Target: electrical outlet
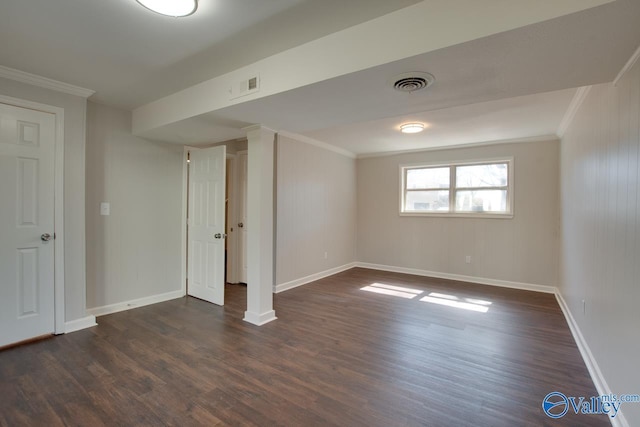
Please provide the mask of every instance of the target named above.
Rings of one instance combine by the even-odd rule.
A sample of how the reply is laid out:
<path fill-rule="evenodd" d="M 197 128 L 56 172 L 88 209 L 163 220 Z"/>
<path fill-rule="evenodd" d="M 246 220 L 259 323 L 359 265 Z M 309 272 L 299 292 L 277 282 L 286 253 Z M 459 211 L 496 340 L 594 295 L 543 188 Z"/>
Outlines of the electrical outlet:
<path fill-rule="evenodd" d="M 327 259 L 328 257 L 328 252 L 325 251 L 324 254 L 324 259 Z"/>
<path fill-rule="evenodd" d="M 472 263 L 471 262 L 471 256 L 469 255 L 468 254 L 465 258 L 465 262 L 468 264 Z"/>

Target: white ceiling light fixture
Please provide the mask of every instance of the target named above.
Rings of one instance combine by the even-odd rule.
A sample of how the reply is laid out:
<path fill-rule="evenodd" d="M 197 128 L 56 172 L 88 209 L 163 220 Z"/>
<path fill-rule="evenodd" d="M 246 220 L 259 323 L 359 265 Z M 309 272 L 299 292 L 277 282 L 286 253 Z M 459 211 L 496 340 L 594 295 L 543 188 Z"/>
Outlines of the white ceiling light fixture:
<path fill-rule="evenodd" d="M 411 134 L 419 133 L 423 131 L 425 129 L 425 125 L 423 123 L 419 123 L 415 122 L 417 123 L 407 123 L 400 125 L 400 129 L 402 133 Z"/>
<path fill-rule="evenodd" d="M 198 0 L 135 0 L 144 7 L 150 10 L 163 15 L 174 17 L 181 17 L 188 16 L 194 13 L 198 6 Z"/>

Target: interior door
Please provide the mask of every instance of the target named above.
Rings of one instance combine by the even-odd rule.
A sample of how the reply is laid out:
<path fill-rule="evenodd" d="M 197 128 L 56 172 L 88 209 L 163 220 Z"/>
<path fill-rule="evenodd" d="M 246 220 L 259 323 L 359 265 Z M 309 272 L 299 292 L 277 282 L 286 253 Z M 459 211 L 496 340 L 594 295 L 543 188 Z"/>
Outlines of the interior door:
<path fill-rule="evenodd" d="M 239 233 L 238 244 L 238 267 L 239 265 L 238 278 L 239 282 L 243 283 L 247 283 L 247 214 L 247 194 L 248 160 L 248 156 L 246 152 L 242 152 L 238 154 L 238 187 L 239 191 L 238 200 L 238 222 L 237 227 Z"/>
<path fill-rule="evenodd" d="M 55 115 L 4 104 L 0 105 L 0 346 L 14 343 L 54 332 L 54 225 L 54 179 Z"/>
<path fill-rule="evenodd" d="M 220 305 L 224 305 L 225 237 L 225 202 L 226 146 L 221 146 L 205 149 L 194 149 L 190 151 L 189 181 L 188 262 L 189 269 L 188 280 L 188 294 L 195 297 Z"/>

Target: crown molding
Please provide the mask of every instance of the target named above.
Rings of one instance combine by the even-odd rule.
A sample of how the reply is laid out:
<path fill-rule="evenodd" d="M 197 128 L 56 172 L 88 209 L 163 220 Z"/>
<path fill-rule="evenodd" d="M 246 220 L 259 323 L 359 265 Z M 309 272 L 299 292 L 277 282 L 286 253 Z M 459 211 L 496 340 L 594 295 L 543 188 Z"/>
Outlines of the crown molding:
<path fill-rule="evenodd" d="M 89 97 L 95 93 L 95 91 L 44 77 L 18 70 L 3 66 L 0 66 L 0 77 L 44 88 L 85 98 Z"/>
<path fill-rule="evenodd" d="M 518 138 L 470 143 L 451 145 L 438 146 L 415 149 L 394 151 L 378 152 L 358 154 L 356 158 L 361 159 L 392 156 L 399 155 L 435 151 L 440 151 L 458 149 L 473 148 L 496 145 L 537 142 L 558 141 L 558 135 L 541 135 L 539 136 Z"/>
<path fill-rule="evenodd" d="M 633 67 L 640 57 L 640 46 L 639 46 L 634 53 L 630 58 L 625 65 L 621 70 L 613 82 L 614 87 L 615 85 L 616 87 L 618 83 L 627 72 Z"/>
<path fill-rule="evenodd" d="M 579 88 L 576 92 L 558 128 L 557 134 L 559 138 L 563 138 L 565 134 L 572 122 L 580 107 L 586 98 L 592 86 L 585 86 Z"/>
<path fill-rule="evenodd" d="M 305 143 L 316 146 L 323 149 L 331 151 L 350 158 L 356 158 L 356 155 L 350 151 L 306 136 L 286 131 L 278 131 L 278 135 L 293 139 Z"/>
<path fill-rule="evenodd" d="M 241 128 L 240 130 L 244 131 L 246 133 L 263 129 L 274 132 L 272 129 L 261 126 L 263 125 L 258 124 L 254 124 Z"/>

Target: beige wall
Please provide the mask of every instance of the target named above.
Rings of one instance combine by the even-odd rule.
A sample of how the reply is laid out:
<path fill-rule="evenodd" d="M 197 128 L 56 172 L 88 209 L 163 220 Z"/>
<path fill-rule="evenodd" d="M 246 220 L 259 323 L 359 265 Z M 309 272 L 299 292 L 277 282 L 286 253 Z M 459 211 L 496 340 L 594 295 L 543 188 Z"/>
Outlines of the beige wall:
<path fill-rule="evenodd" d="M 180 290 L 181 258 L 181 236 L 182 172 L 183 146 L 154 142 L 133 136 L 130 131 L 131 113 L 89 102 L 87 114 L 87 162 L 86 185 L 87 249 L 87 308 L 93 308 Z M 111 216 L 100 216 L 100 203 L 104 201 L 110 203 Z"/>
<path fill-rule="evenodd" d="M 280 285 L 285 283 L 347 264 L 355 261 L 355 213 L 356 209 L 355 160 L 325 149 L 279 135 L 277 153 L 277 196 L 276 285 Z"/>
<path fill-rule="evenodd" d="M 85 318 L 85 214 L 84 210 L 85 198 L 85 184 L 84 180 L 85 166 L 85 119 L 87 102 L 84 98 L 37 87 L 6 79 L 0 77 L 0 94 L 7 96 L 63 108 L 64 112 L 64 209 L 65 217 L 64 221 L 65 283 L 65 322 Z"/>
<path fill-rule="evenodd" d="M 448 149 L 390 156 L 358 159 L 358 184 L 357 247 L 358 261 L 362 262 L 423 270 L 436 273 L 451 274 L 537 285 L 556 286 L 558 274 L 558 226 L 559 222 L 558 193 L 559 153 L 558 141 L 534 142 L 490 145 L 473 148 Z M 515 202 L 513 219 L 489 219 L 410 217 L 399 217 L 399 167 L 403 164 L 476 160 L 514 156 Z M 468 265 L 464 258 L 471 255 L 472 262 Z"/>
<path fill-rule="evenodd" d="M 640 372 L 637 365 L 640 353 L 640 235 L 640 62 L 616 86 L 605 84 L 592 87 L 562 141 L 561 149 L 562 221 L 562 262 L 561 291 L 612 392 L 617 394 L 628 393 L 640 393 Z M 629 425 L 640 425 L 640 404 L 629 404 L 621 406 Z M 581 300 L 586 300 L 584 313 Z"/>

